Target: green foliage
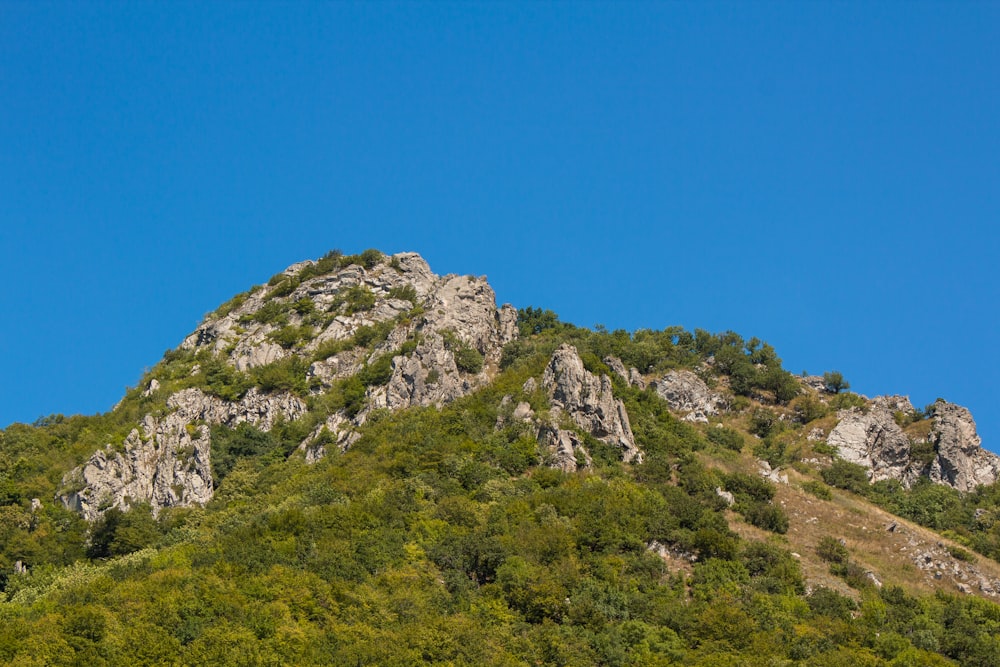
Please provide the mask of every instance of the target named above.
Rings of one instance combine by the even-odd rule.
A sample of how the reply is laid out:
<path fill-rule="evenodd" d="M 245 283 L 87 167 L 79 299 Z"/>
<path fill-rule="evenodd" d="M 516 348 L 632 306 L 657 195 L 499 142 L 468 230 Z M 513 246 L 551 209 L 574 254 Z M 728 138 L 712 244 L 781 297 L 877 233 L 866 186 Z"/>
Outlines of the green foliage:
<path fill-rule="evenodd" d="M 211 460 L 214 485 L 218 487 L 240 460 L 256 458 L 270 455 L 284 458 L 290 451 L 290 445 L 295 443 L 282 443 L 275 433 L 262 431 L 249 423 L 242 423 L 233 428 L 222 425 L 213 426 L 211 432 Z"/>
<path fill-rule="evenodd" d="M 734 429 L 723 427 L 713 427 L 706 430 L 706 438 L 711 442 L 727 449 L 738 452 L 742 450 L 744 443 L 744 439 L 740 432 Z"/>
<path fill-rule="evenodd" d="M 272 324 L 278 326 L 285 326 L 288 322 L 288 305 L 282 302 L 273 300 L 267 302 L 252 314 L 244 315 L 239 320 L 241 324 L 249 324 L 254 322 L 262 324 Z"/>
<path fill-rule="evenodd" d="M 380 386 L 388 383 L 392 376 L 393 369 L 392 364 L 393 354 L 390 353 L 381 355 L 363 366 L 357 377 L 364 386 Z"/>
<path fill-rule="evenodd" d="M 270 334 L 269 338 L 276 343 L 287 349 L 303 345 L 313 338 L 314 332 L 313 328 L 307 325 L 299 326 L 294 326 L 288 325 Z"/>
<path fill-rule="evenodd" d="M 330 307 L 330 312 L 336 312 L 342 309 L 348 314 L 354 314 L 360 312 L 366 312 L 372 309 L 376 302 L 376 298 L 373 292 L 363 285 L 354 285 L 340 291 L 331 302 Z"/>
<path fill-rule="evenodd" d="M 454 351 L 455 362 L 458 369 L 464 372 L 474 374 L 481 372 L 484 362 L 484 358 L 482 354 L 473 348 L 467 346 L 463 346 Z"/>
<path fill-rule="evenodd" d="M 755 502 L 749 507 L 745 513 L 745 517 L 749 523 L 759 528 L 779 534 L 784 534 L 788 531 L 789 525 L 789 520 L 787 514 L 780 506 L 764 502 Z"/>
<path fill-rule="evenodd" d="M 480 352 L 458 338 L 454 332 L 448 330 L 444 330 L 440 332 L 444 342 L 445 348 L 453 353 L 456 365 L 458 369 L 464 372 L 473 374 L 481 372 L 484 362 L 484 357 Z"/>
<path fill-rule="evenodd" d="M 559 331 L 563 326 L 554 312 L 550 310 L 545 310 L 530 306 L 518 310 L 517 324 L 521 335 L 526 336 L 538 334 L 548 330 L 555 331 Z"/>
<path fill-rule="evenodd" d="M 823 560 L 832 564 L 846 564 L 849 559 L 849 551 L 842 541 L 830 536 L 822 536 L 819 541 L 816 548 L 817 555 Z"/>
<path fill-rule="evenodd" d="M 829 402 L 830 407 L 835 410 L 840 410 L 852 408 L 867 409 L 867 403 L 863 397 L 848 391 L 835 395 Z"/>
<path fill-rule="evenodd" d="M 850 388 L 850 383 L 846 381 L 841 373 L 837 371 L 832 371 L 823 373 L 823 380 L 826 390 L 832 393 L 837 394 Z"/>
<path fill-rule="evenodd" d="M 832 500 L 832 494 L 829 487 L 822 482 L 814 480 L 809 480 L 802 483 L 802 489 L 822 500 Z"/>
<path fill-rule="evenodd" d="M 539 377 L 556 345 L 574 344 L 589 368 L 603 373 L 609 354 L 647 373 L 695 365 L 711 356 L 746 391 L 746 404 L 790 400 L 800 422 L 813 413 L 808 397 L 784 398 L 780 361 L 772 348 L 758 340 L 677 328 L 633 332 L 579 329 L 533 309 L 524 322 L 532 331 L 504 351 L 503 371 L 493 384 L 444 406 L 369 413 L 352 446 L 341 453 L 326 431 L 327 457 L 308 466 L 294 451 L 328 416 L 340 410 L 355 416 L 364 405 L 367 388 L 387 381 L 392 355 L 374 357 L 359 376 L 336 380 L 322 393 L 308 391 L 307 360 L 295 357 L 243 374 L 206 352 L 174 351 L 153 372 L 164 387 L 150 398 L 132 390 L 116 412 L 91 418 L 57 416 L 0 431 L 0 585 L 6 600 L 0 613 L 0 662 L 7 664 L 532 664 L 599 665 L 912 664 L 997 664 L 1000 606 L 971 596 L 912 596 L 890 585 L 876 591 L 834 537 L 823 539 L 817 551 L 835 574 L 860 591 L 861 604 L 822 587 L 807 596 L 800 562 L 787 549 L 794 536 L 751 542 L 732 531 L 716 486 L 731 490 L 746 521 L 780 535 L 788 526 L 771 484 L 756 476 L 715 470 L 713 456 L 732 466 L 744 442 L 739 428 L 696 427 L 677 419 L 654 393 L 613 379 L 645 456 L 642 464 L 620 465 L 613 449 L 587 437 L 596 465 L 576 474 L 540 467 L 544 454 L 529 426 L 509 422 L 510 402 L 528 401 L 540 416 L 549 409 L 544 391 L 523 392 L 524 380 Z M 54 498 L 64 474 L 107 443 L 119 440 L 147 413 L 164 414 L 167 391 L 198 385 L 217 395 L 240 397 L 252 386 L 306 395 L 310 413 L 296 422 L 279 422 L 267 433 L 247 424 L 210 429 L 216 498 L 204 508 L 162 510 L 157 522 L 146 508 L 108 511 L 91 530 L 76 516 L 52 501 L 32 512 L 30 498 Z M 964 495 L 936 485 L 868 484 L 864 469 L 836 461 L 824 478 L 923 522 L 955 531 L 948 536 L 971 549 L 995 548 L 1000 490 L 989 486 Z M 769 459 L 790 455 L 802 433 L 765 408 L 746 415 Z M 365 328 L 342 345 L 375 349 L 395 324 Z M 299 272 L 300 281 L 350 262 L 381 261 L 342 257 L 338 252 Z M 305 301 L 275 305 L 264 319 L 315 315 Z M 690 577 L 671 564 L 679 558 L 692 558 Z M 802 486 L 821 498 L 827 486 L 809 481 Z M 29 565 L 29 574 L 13 572 L 17 559 Z"/>
<path fill-rule="evenodd" d="M 946 549 L 951 556 L 962 561 L 972 563 L 977 560 L 973 554 L 963 548 L 953 545 L 947 545 Z"/>
<path fill-rule="evenodd" d="M 806 598 L 810 609 L 815 616 L 824 616 L 845 621 L 849 620 L 853 611 L 858 607 L 852 599 L 842 595 L 831 589 L 819 587 Z"/>
<path fill-rule="evenodd" d="M 416 290 L 413 285 L 407 284 L 402 286 L 391 288 L 388 294 L 389 298 L 404 300 L 409 301 L 414 305 L 418 305 L 419 299 Z"/>
<path fill-rule="evenodd" d="M 243 397 L 253 384 L 253 379 L 247 374 L 239 371 L 228 363 L 220 356 L 213 355 L 202 357 L 200 363 L 200 372 L 194 379 L 198 386 L 200 386 L 208 393 L 228 401 L 237 401 Z"/>
<path fill-rule="evenodd" d="M 807 395 L 799 398 L 794 401 L 794 408 L 797 420 L 801 423 L 805 424 L 824 417 L 829 413 L 829 407 L 821 401 L 812 396 Z"/>
<path fill-rule="evenodd" d="M 749 424 L 749 431 L 760 438 L 766 438 L 780 431 L 782 427 L 777 415 L 772 411 L 765 408 L 757 408 L 751 413 Z"/>
<path fill-rule="evenodd" d="M 308 362 L 297 356 L 290 356 L 263 366 L 253 368 L 249 374 L 252 383 L 266 392 L 287 391 L 303 396 L 307 396 L 309 388 L 306 375 L 309 367 Z"/>
<path fill-rule="evenodd" d="M 148 504 L 134 506 L 126 512 L 116 507 L 111 508 L 103 513 L 99 519 L 93 524 L 87 554 L 92 559 L 120 556 L 137 551 L 150 545 L 160 537 L 159 529 Z"/>
<path fill-rule="evenodd" d="M 866 495 L 869 485 L 867 469 L 861 465 L 850 463 L 842 459 L 835 458 L 831 466 L 822 470 L 821 475 L 827 484 L 834 487 L 851 491 L 860 495 Z"/>

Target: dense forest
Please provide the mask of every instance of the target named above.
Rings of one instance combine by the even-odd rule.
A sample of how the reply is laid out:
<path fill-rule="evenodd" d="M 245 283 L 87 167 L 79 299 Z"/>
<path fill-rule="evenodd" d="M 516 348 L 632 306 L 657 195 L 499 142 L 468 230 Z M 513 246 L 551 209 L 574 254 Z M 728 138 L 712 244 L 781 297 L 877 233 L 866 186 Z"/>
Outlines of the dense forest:
<path fill-rule="evenodd" d="M 14 665 L 309 664 L 370 665 L 1000 665 L 1000 606 L 987 595 L 967 594 L 925 581 L 918 570 L 872 571 L 873 555 L 853 547 L 838 524 L 795 524 L 799 509 L 886 513 L 939 532 L 954 560 L 989 568 L 1000 553 L 1000 492 L 992 485 L 967 494 L 933 483 L 869 482 L 864 468 L 844 461 L 808 433 L 846 408 L 863 409 L 864 402 L 832 371 L 819 391 L 785 370 L 771 345 L 730 332 L 589 330 L 564 323 L 551 311 L 528 307 L 517 312 L 517 338 L 505 344 L 496 368 L 456 337 L 445 341 L 461 373 L 491 373 L 490 382 L 446 404 L 370 410 L 349 447 L 326 446 L 326 456 L 308 463 L 300 445 L 333 414 L 359 415 L 372 389 L 387 383 L 394 354 L 375 354 L 390 332 L 370 325 L 336 346 L 240 371 L 211 349 L 173 349 L 108 413 L 95 416 L 52 416 L 0 430 L 0 661 Z M 232 402 L 253 388 L 294 393 L 308 406 L 301 418 L 277 421 L 268 431 L 248 423 L 194 425 L 210 433 L 214 496 L 204 505 L 153 508 L 145 502 L 106 507 L 92 524 L 60 502 L 75 481 L 67 474 L 98 450 L 125 451 L 129 433 L 144 415 L 168 413 L 167 396 L 189 387 Z M 567 344 L 575 347 L 588 373 L 608 378 L 626 409 L 642 460 L 625 463 L 617 449 L 586 432 L 577 433 L 591 459 L 576 472 L 556 469 L 529 423 L 511 416 L 522 402 L 537 416 L 551 412 L 550 398 L 537 384 L 556 349 Z M 651 388 L 630 383 L 607 364 L 611 357 L 649 377 L 688 368 L 728 399 L 724 409 L 704 422 L 685 421 Z M 275 343 L 293 349 L 326 324 L 311 302 L 297 299 L 254 315 L 273 325 Z M 305 280 L 351 265 L 372 268 L 382 257 L 333 255 L 292 277 L 279 275 L 267 286 L 278 305 Z M 308 372 L 310 361 L 350 349 L 367 351 L 360 372 L 320 385 Z M 336 313 L 372 309 L 366 293 L 344 289 Z M 422 317 L 416 293 L 401 290 L 393 298 L 414 304 L 394 322 Z M 784 484 L 759 474 L 760 460 L 790 476 Z M 413 338 L 397 341 L 396 356 L 417 344 Z M 900 417 L 919 426 L 925 412 Z M 220 308 L 220 314 L 238 307 L 245 295 Z"/>

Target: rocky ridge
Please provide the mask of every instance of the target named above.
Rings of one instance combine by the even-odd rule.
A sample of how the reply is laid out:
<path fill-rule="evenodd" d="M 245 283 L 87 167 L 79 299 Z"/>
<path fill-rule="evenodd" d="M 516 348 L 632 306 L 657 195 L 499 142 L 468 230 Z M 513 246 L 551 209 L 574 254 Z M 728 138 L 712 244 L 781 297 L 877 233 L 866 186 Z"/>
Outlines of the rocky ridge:
<path fill-rule="evenodd" d="M 927 433 L 908 434 L 902 425 L 920 417 L 907 398 L 898 396 L 882 396 L 874 398 L 863 408 L 852 408 L 838 412 L 838 422 L 826 438 L 827 444 L 835 448 L 841 458 L 868 468 L 871 482 L 895 478 L 908 488 L 921 477 L 926 476 L 936 483 L 946 484 L 964 492 L 972 491 L 976 486 L 995 483 L 1000 475 L 1000 457 L 983 449 L 971 414 L 966 408 L 940 400 L 934 404 Z"/>
<path fill-rule="evenodd" d="M 302 400 L 287 393 L 266 395 L 253 388 L 238 402 L 226 402 L 191 387 L 171 395 L 166 402 L 170 413 L 163 416 L 145 415 L 139 426 L 129 432 L 120 450 L 109 446 L 94 453 L 85 465 L 67 474 L 62 483 L 71 489 L 60 497 L 64 505 L 79 512 L 88 520 L 95 520 L 102 511 L 111 507 L 126 509 L 137 503 L 148 502 L 155 513 L 166 507 L 205 503 L 213 497 L 213 479 L 210 460 L 210 425 L 222 424 L 232 427 L 245 421 L 265 431 L 270 430 L 278 419 L 294 420 L 305 412 L 306 406 Z"/>
<path fill-rule="evenodd" d="M 206 503 L 214 495 L 211 465 L 211 426 L 249 423 L 266 432 L 279 420 L 294 421 L 307 413 L 305 397 L 354 393 L 329 411 L 312 414 L 311 431 L 299 446 L 307 462 L 319 461 L 331 447 L 344 450 L 359 438 L 357 430 L 375 410 L 402 410 L 412 406 L 441 406 L 487 385 L 497 375 L 504 346 L 518 337 L 517 312 L 509 305 L 497 307 L 495 294 L 484 277 L 436 275 L 417 253 L 401 253 L 387 257 L 371 251 L 348 259 L 336 256 L 294 264 L 272 278 L 269 284 L 240 295 L 205 319 L 182 343 L 177 352 L 198 360 L 190 369 L 191 378 L 206 374 L 200 365 L 219 362 L 243 378 L 291 363 L 304 389 L 295 392 L 247 388 L 223 398 L 194 382 L 152 377 L 142 396 L 151 400 L 163 395 L 163 406 L 147 413 L 118 446 L 107 446 L 65 477 L 61 501 L 93 521 L 104 509 L 148 502 L 154 508 Z M 842 410 L 826 440 L 844 459 L 869 467 L 871 480 L 898 479 L 908 487 L 922 475 L 965 492 L 1000 476 L 1000 458 L 982 449 L 971 415 L 962 407 L 940 402 L 928 427 L 917 438 L 903 423 L 917 413 L 905 397 L 878 397 L 861 409 Z M 623 462 L 642 462 L 624 403 L 614 395 L 611 375 L 588 372 L 575 346 L 563 344 L 553 354 L 541 377 L 527 381 L 525 395 L 541 388 L 550 408 L 539 417 L 525 401 L 507 406 L 508 418 L 528 424 L 554 467 L 571 472 L 591 465 L 588 435 L 617 449 Z M 612 355 L 602 361 L 627 386 L 651 390 L 685 421 L 705 423 L 729 410 L 726 390 L 712 390 L 697 373 L 679 368 L 650 379 Z M 823 394 L 822 377 L 802 379 L 803 388 Z"/>
<path fill-rule="evenodd" d="M 301 446 L 308 462 L 320 459 L 330 444 L 345 449 L 356 437 L 354 430 L 375 409 L 401 410 L 411 406 L 442 405 L 487 384 L 496 372 L 502 347 L 517 336 L 516 311 L 509 304 L 497 309 L 494 293 L 484 277 L 450 275 L 437 277 L 417 253 L 401 253 L 386 258 L 370 251 L 351 262 L 335 256 L 295 264 L 273 277 L 268 286 L 241 295 L 211 315 L 180 344 L 181 352 L 208 353 L 242 374 L 297 357 L 308 364 L 307 378 L 312 394 L 322 395 L 337 383 L 379 363 L 389 372 L 386 382 L 373 381 L 365 387 L 360 409 L 337 411 L 317 426 Z M 173 505 L 205 504 L 212 496 L 210 425 L 248 422 L 267 432 L 277 419 L 294 420 L 306 413 L 305 401 L 286 392 L 264 393 L 254 387 L 239 401 L 227 401 L 190 387 L 166 397 L 166 415 L 147 414 L 119 448 L 107 447 L 64 478 L 62 502 L 93 521 L 106 508 L 149 502 L 155 511 Z M 161 386 L 154 377 L 146 391 L 148 397 Z"/>

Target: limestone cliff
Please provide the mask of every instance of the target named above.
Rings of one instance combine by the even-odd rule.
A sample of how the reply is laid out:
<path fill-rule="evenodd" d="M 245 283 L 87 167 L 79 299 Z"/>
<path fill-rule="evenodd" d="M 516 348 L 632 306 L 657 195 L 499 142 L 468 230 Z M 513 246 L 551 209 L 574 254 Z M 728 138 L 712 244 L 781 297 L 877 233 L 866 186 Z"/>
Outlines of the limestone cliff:
<path fill-rule="evenodd" d="M 963 492 L 969 491 L 980 485 L 994 483 L 1000 475 L 1000 457 L 983 449 L 972 416 L 966 408 L 943 401 L 935 403 L 930 418 L 929 435 L 912 437 L 906 433 L 901 423 L 918 415 L 907 398 L 896 396 L 883 396 L 872 399 L 864 409 L 854 408 L 838 412 L 839 421 L 827 438 L 827 443 L 835 447 L 841 458 L 868 468 L 871 481 L 897 479 L 908 487 L 925 474 L 935 482 L 949 485 Z"/>

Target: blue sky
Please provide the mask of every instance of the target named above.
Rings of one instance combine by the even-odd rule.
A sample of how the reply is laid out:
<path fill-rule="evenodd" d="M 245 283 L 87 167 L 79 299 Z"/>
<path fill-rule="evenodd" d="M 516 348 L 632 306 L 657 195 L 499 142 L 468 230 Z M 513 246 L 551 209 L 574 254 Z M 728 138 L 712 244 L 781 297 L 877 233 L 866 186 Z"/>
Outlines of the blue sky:
<path fill-rule="evenodd" d="M 0 1 L 0 350 L 0 426 L 49 414 L 105 411 L 216 305 L 294 262 L 336 248 L 420 251 L 437 272 L 487 274 L 502 301 L 554 309 L 565 321 L 630 329 L 674 325 L 754 335 L 771 342 L 792 372 L 839 369 L 862 394 L 904 393 L 921 406 L 940 396 L 971 408 L 987 447 L 1000 452 L 997 325 L 1000 194 L 1000 5 L 983 3 L 402 3 L 53 3 Z"/>

